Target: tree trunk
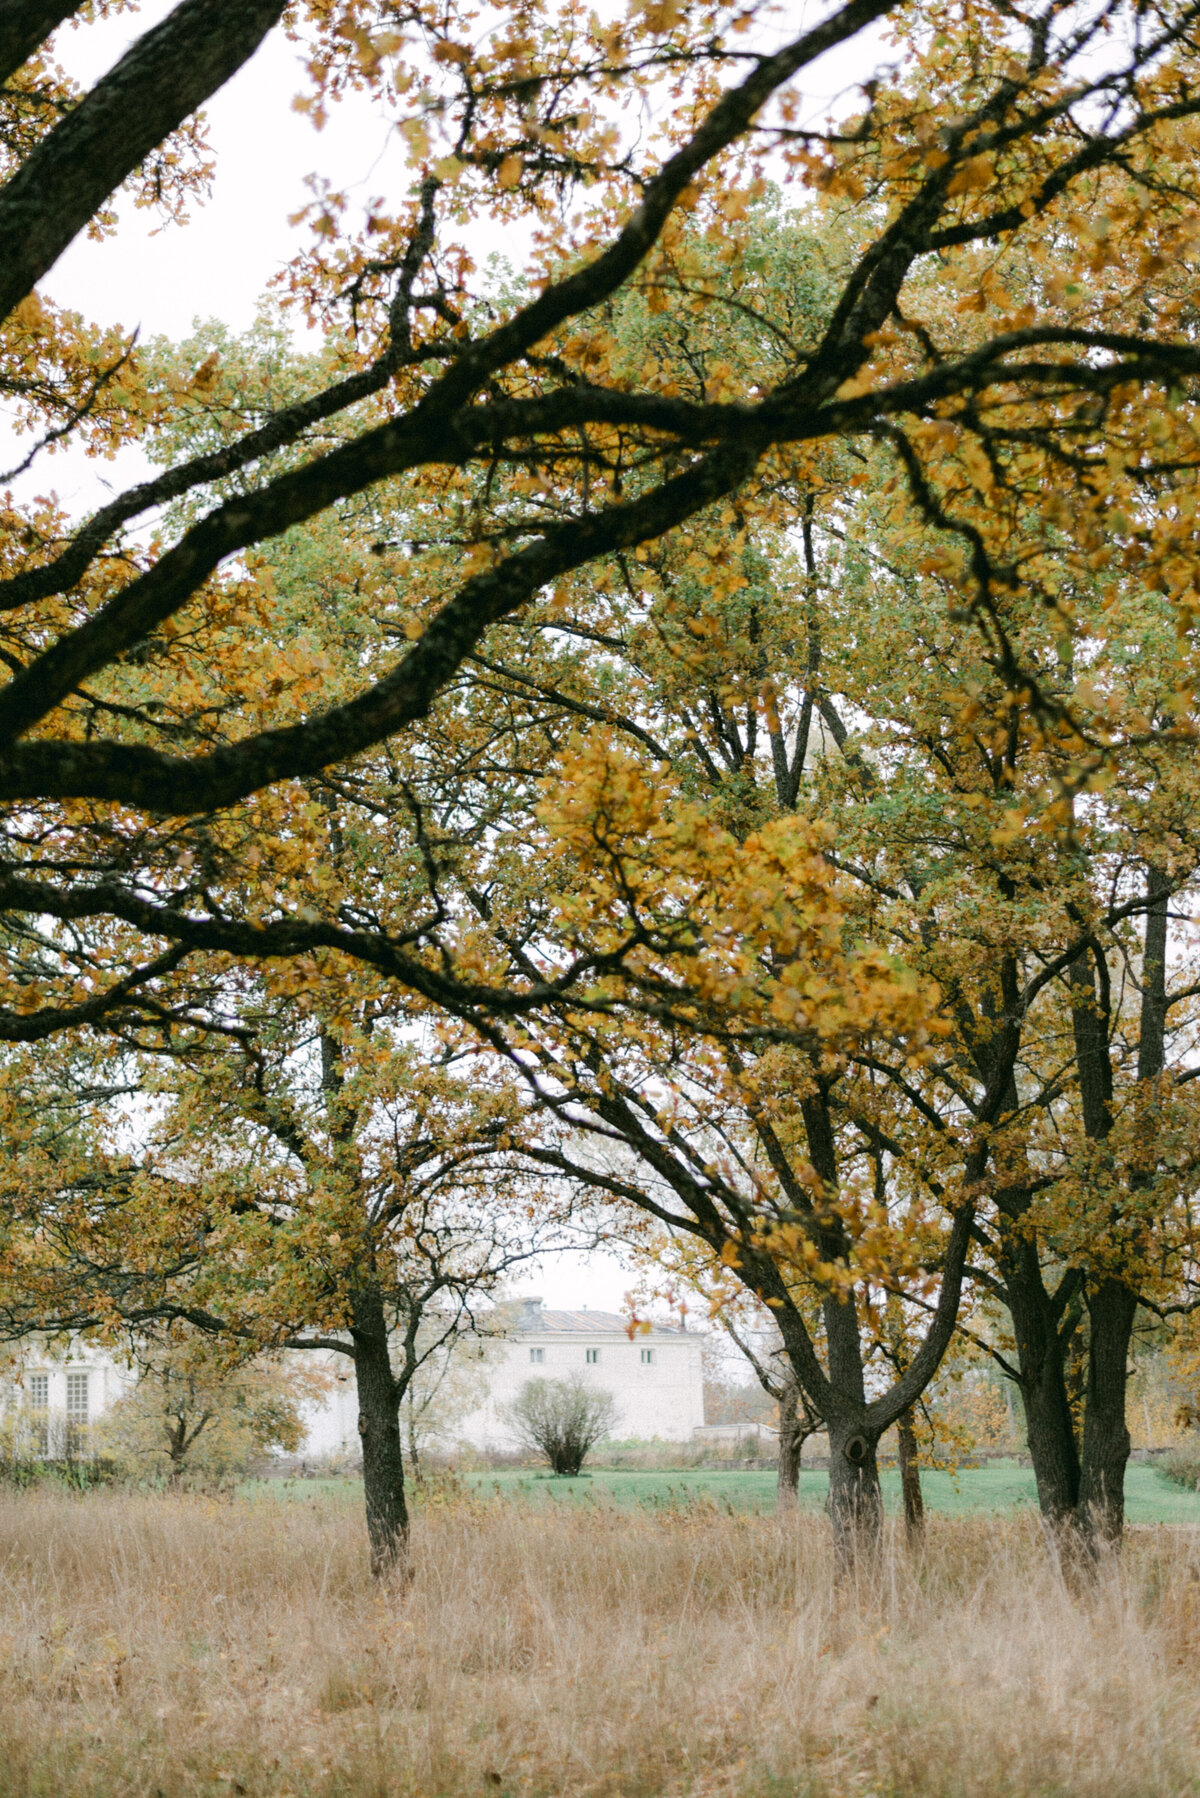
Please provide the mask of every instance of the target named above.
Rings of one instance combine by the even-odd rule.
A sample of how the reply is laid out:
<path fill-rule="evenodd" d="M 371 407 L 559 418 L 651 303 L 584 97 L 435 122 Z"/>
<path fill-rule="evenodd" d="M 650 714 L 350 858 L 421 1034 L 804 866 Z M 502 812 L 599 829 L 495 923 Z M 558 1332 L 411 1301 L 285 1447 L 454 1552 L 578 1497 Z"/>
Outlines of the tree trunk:
<path fill-rule="evenodd" d="M 1136 1303 L 1134 1295 L 1109 1273 L 1090 1281 L 1086 1301 L 1090 1322 L 1078 1519 L 1082 1541 L 1094 1556 L 1119 1542 L 1123 1523 L 1123 1480 L 1130 1442 L 1125 1420 L 1128 1348 Z M 1071 968 L 1072 1008 L 1079 1084 L 1086 1135 L 1091 1143 L 1106 1145 L 1111 1128 L 1113 1091 L 1107 970 L 1097 946 Z M 1112 1183 L 1112 1159 L 1103 1148 L 1096 1172 Z M 1120 1231 L 1120 1206 L 1114 1202 L 1109 1227 Z M 1142 1021 L 1145 1038 L 1147 985 L 1143 994 Z M 1092 965 L 1103 977 L 1097 994 Z M 1155 920 L 1152 912 L 1147 924 L 1148 938 Z"/>
<path fill-rule="evenodd" d="M 1079 1455 L 1060 1361 L 1051 1356 L 1028 1378 L 1021 1380 L 1026 1422 L 1027 1442 L 1036 1482 L 1040 1510 L 1044 1519 L 1055 1531 L 1072 1525 L 1077 1513 L 1080 1479 Z"/>
<path fill-rule="evenodd" d="M 1083 1439 L 1080 1521 L 1085 1544 L 1094 1556 L 1120 1545 L 1124 1519 L 1124 1477 L 1130 1449 L 1126 1412 L 1129 1349 L 1137 1304 L 1137 1293 L 1109 1274 L 1098 1277 L 1087 1298 L 1091 1330 Z M 1165 1065 L 1166 985 L 1170 884 L 1164 871 L 1153 866 L 1147 870 L 1146 909 L 1137 1067 L 1140 1139 L 1129 1179 L 1132 1197 L 1152 1179 L 1157 1156 L 1155 1086 Z M 1128 1241 L 1137 1240 L 1136 1198 L 1132 1226 L 1116 1215 L 1113 1227 Z"/>
<path fill-rule="evenodd" d="M 794 1381 L 787 1380 L 778 1399 L 779 1416 L 777 1499 L 777 1514 L 794 1509 L 798 1502 L 798 1487 L 802 1448 L 807 1433 L 799 1420 L 799 1393 Z"/>
<path fill-rule="evenodd" d="M 832 1387 L 852 1400 L 827 1417 L 830 1451 L 830 1514 L 839 1571 L 848 1573 L 860 1557 L 869 1568 L 876 1565 L 882 1548 L 883 1508 L 877 1461 L 877 1433 L 866 1425 L 867 1410 L 858 1323 L 853 1299 L 830 1297 L 823 1305 Z"/>
<path fill-rule="evenodd" d="M 875 1438 L 854 1421 L 846 1420 L 836 1423 L 829 1421 L 830 1460 L 829 1507 L 839 1574 L 849 1574 L 861 1563 L 871 1567 L 877 1562 L 882 1546 L 883 1510 Z"/>
<path fill-rule="evenodd" d="M 1079 1505 L 1079 1519 L 1084 1541 L 1094 1555 L 1119 1545 L 1123 1529 L 1125 1470 L 1130 1450 L 1130 1437 L 1126 1422 L 1126 1397 L 1129 1347 L 1138 1298 L 1129 1288 L 1110 1276 L 1103 1278 L 1089 1294 L 1090 1337 Z"/>
<path fill-rule="evenodd" d="M 882 1544 L 883 1509 L 876 1454 L 877 1434 L 866 1426 L 867 1407 L 861 1336 L 854 1292 L 831 1292 L 821 1301 L 828 1359 L 828 1382 L 836 1403 L 825 1413 L 830 1445 L 829 1509 L 839 1573 L 849 1573 L 860 1558 L 871 1567 L 877 1563 Z M 801 1102 L 810 1161 L 827 1195 L 836 1195 L 838 1173 L 835 1141 L 827 1087 L 819 1083 Z M 850 1246 L 835 1208 L 831 1205 L 815 1240 L 823 1258 L 835 1263 L 848 1258 Z"/>
<path fill-rule="evenodd" d="M 180 1420 L 178 1426 L 173 1428 L 168 1424 L 167 1431 L 170 1466 L 168 1477 L 168 1485 L 173 1489 L 177 1489 L 181 1483 L 188 1444 L 185 1439 L 186 1423 Z"/>
<path fill-rule="evenodd" d="M 380 1580 L 405 1569 L 408 1543 L 408 1520 L 399 1422 L 400 1394 L 391 1367 L 383 1303 L 376 1291 L 358 1295 L 353 1304 L 353 1340 L 366 1513 L 372 1575 Z"/>
<path fill-rule="evenodd" d="M 1014 1328 L 1027 1439 L 1043 1519 L 1054 1533 L 1074 1525 L 1079 1499 L 1080 1471 L 1078 1449 L 1066 1382 L 1063 1343 L 1053 1303 L 1043 1281 L 1036 1245 L 1028 1240 L 1009 1244 L 1004 1272 L 1007 1297 Z"/>
<path fill-rule="evenodd" d="M 415 1487 L 419 1489 L 423 1484 L 423 1471 L 421 1465 L 414 1419 L 410 1407 L 407 1417 L 407 1430 L 409 1463 Z"/>
<path fill-rule="evenodd" d="M 925 1520 L 918 1448 L 911 1407 L 897 1421 L 898 1448 L 906 1537 L 910 1549 L 919 1546 L 923 1539 Z"/>

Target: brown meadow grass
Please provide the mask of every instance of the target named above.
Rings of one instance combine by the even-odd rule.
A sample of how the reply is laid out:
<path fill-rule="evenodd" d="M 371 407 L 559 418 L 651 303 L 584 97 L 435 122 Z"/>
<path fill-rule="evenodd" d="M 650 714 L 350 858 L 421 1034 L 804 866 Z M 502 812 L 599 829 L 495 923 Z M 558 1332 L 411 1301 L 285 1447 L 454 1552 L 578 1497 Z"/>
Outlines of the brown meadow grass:
<path fill-rule="evenodd" d="M 1073 1593 L 1048 1564 L 1033 1520 L 933 1521 L 927 1551 L 916 1560 L 892 1543 L 876 1590 L 835 1594 L 824 1519 L 806 1515 L 785 1523 L 698 1507 L 662 1512 L 454 1498 L 422 1508 L 415 1529 L 413 1582 L 402 1592 L 370 1589 L 359 1510 L 326 1498 L 235 1500 L 35 1492 L 0 1498 L 0 1793 L 97 1798 L 254 1794 L 360 1798 L 523 1794 L 794 1798 L 1043 1795 L 1101 1798 L 1200 1792 L 1200 1540 L 1188 1530 L 1136 1531 L 1121 1566 Z"/>

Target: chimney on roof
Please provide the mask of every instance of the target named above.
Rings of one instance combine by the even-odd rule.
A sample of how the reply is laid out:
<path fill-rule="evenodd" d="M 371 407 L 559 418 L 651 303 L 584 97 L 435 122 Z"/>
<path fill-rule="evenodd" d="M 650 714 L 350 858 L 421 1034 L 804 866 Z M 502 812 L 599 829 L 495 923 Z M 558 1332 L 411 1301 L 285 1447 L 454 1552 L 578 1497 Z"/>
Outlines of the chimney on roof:
<path fill-rule="evenodd" d="M 522 1299 L 522 1313 L 519 1326 L 521 1330 L 536 1330 L 542 1328 L 542 1318 L 543 1300 L 539 1295 Z"/>

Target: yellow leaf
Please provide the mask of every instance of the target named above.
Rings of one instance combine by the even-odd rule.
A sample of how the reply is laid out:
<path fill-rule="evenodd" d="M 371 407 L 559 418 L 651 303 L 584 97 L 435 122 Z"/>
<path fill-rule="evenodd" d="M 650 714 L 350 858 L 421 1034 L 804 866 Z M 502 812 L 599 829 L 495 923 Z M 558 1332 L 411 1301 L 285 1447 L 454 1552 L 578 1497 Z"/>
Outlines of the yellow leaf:
<path fill-rule="evenodd" d="M 872 386 L 870 376 L 856 375 L 843 382 L 836 391 L 835 397 L 839 399 L 850 399 L 858 397 L 870 391 Z"/>
<path fill-rule="evenodd" d="M 994 157 L 990 154 L 982 154 L 970 158 L 961 166 L 952 178 L 946 190 L 948 195 L 955 195 L 969 191 L 986 188 L 992 181 L 994 173 Z"/>

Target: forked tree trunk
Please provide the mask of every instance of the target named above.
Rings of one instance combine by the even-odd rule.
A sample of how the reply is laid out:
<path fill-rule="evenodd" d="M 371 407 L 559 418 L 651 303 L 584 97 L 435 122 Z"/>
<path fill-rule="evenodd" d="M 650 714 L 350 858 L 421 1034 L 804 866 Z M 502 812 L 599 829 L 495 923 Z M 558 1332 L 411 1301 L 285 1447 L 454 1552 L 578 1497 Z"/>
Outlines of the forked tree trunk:
<path fill-rule="evenodd" d="M 169 1466 L 168 1483 L 171 1488 L 177 1488 L 181 1484 L 187 1450 L 186 1435 L 186 1425 L 181 1421 L 174 1427 L 167 1425 Z"/>
<path fill-rule="evenodd" d="M 923 1540 L 925 1520 L 918 1447 L 911 1408 L 902 1414 L 897 1423 L 898 1453 L 906 1536 L 910 1549 L 919 1546 Z"/>
<path fill-rule="evenodd" d="M 1130 1443 L 1125 1418 L 1128 1346 L 1136 1303 L 1135 1296 L 1109 1275 L 1090 1280 L 1086 1301 L 1090 1323 L 1078 1519 L 1082 1542 L 1095 1555 L 1119 1542 L 1123 1521 L 1123 1481 Z M 1071 968 L 1072 1012 L 1080 1093 L 1086 1137 L 1098 1150 L 1097 1170 L 1112 1181 L 1112 1161 L 1106 1147 L 1112 1124 L 1113 1084 L 1107 970 L 1096 947 Z M 1120 1228 L 1120 1208 L 1114 1198 L 1110 1227 Z M 1093 968 L 1104 976 L 1097 994 Z"/>
<path fill-rule="evenodd" d="M 1083 1543 L 1093 1558 L 1120 1545 L 1124 1521 L 1124 1479 L 1131 1445 L 1126 1416 L 1129 1350 L 1138 1300 L 1136 1292 L 1108 1273 L 1091 1281 L 1087 1297 L 1090 1332 L 1078 1522 Z M 1154 1135 L 1154 1090 L 1165 1064 L 1166 984 L 1170 884 L 1164 871 L 1151 865 L 1147 877 L 1137 1075 L 1139 1090 L 1139 1143 L 1129 1178 L 1131 1198 L 1150 1181 L 1158 1153 Z M 1087 1003 L 1073 1008 L 1088 1138 L 1104 1141 L 1111 1125 L 1112 1073 L 1108 1034 L 1108 1005 L 1103 991 L 1097 1004 L 1090 968 L 1085 974 L 1073 974 L 1073 990 L 1081 991 Z M 1115 1204 L 1111 1225 L 1120 1244 L 1130 1227 Z M 1135 1199 L 1133 1229 L 1137 1231 Z"/>
<path fill-rule="evenodd" d="M 974 1217 L 974 1205 L 964 1205 L 955 1215 L 942 1268 L 942 1286 L 927 1335 L 892 1391 L 868 1404 L 862 1341 L 854 1289 L 829 1291 L 821 1305 L 827 1364 L 821 1368 L 807 1326 L 796 1311 L 773 1263 L 759 1264 L 755 1289 L 780 1307 L 777 1318 L 794 1378 L 828 1431 L 830 1449 L 829 1510 L 839 1577 L 846 1577 L 861 1565 L 869 1577 L 877 1576 L 883 1537 L 883 1508 L 877 1457 L 878 1437 L 914 1402 L 936 1372 L 953 1330 Z M 827 1088 L 820 1081 L 801 1099 L 810 1163 L 826 1194 L 836 1193 L 837 1167 Z M 814 1243 L 825 1260 L 848 1266 L 852 1248 L 835 1206 L 822 1201 L 815 1209 Z M 972 1148 L 966 1170 L 972 1185 L 981 1178 L 988 1150 Z M 741 1264 L 746 1279 L 748 1256 Z"/>
<path fill-rule="evenodd" d="M 405 1390 L 392 1371 L 386 1310 L 369 1258 L 359 1268 L 361 1283 L 351 1296 L 350 1317 L 371 1573 L 378 1580 L 407 1569 L 408 1523 L 400 1429 L 400 1409 Z M 353 1146 L 357 1115 L 353 1106 L 346 1106 L 341 1044 L 332 1031 L 322 1025 L 320 1037 L 322 1089 L 326 1097 L 329 1125 L 336 1149 L 335 1161 L 351 1189 L 361 1176 Z"/>
<path fill-rule="evenodd" d="M 855 1421 L 844 1419 L 838 1423 L 829 1420 L 830 1464 L 829 1507 L 838 1572 L 846 1575 L 860 1566 L 871 1568 L 877 1563 L 882 1545 L 883 1508 L 878 1469 L 876 1440 Z"/>
<path fill-rule="evenodd" d="M 400 1429 L 400 1390 L 391 1368 L 384 1308 L 377 1292 L 359 1293 L 353 1304 L 353 1345 L 371 1573 L 377 1579 L 383 1579 L 406 1569 L 409 1530 Z"/>

